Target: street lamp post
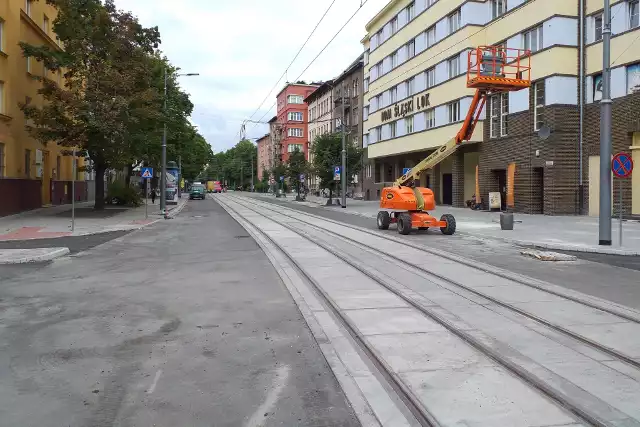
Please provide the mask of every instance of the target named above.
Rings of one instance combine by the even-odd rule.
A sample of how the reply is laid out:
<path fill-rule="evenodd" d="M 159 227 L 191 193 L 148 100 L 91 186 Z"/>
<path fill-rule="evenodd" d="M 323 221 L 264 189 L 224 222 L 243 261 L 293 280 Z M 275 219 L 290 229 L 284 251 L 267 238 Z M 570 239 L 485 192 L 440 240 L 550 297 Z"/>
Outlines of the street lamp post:
<path fill-rule="evenodd" d="M 166 159 L 167 137 L 167 133 L 166 116 L 165 120 L 163 129 L 162 152 L 161 160 L 162 164 L 161 177 L 161 188 L 160 207 L 162 215 L 166 217 Z M 166 115 L 167 111 L 167 84 L 168 76 L 167 69 L 165 66 L 164 71 L 164 111 Z M 184 74 L 176 74 L 176 77 L 185 76 L 198 76 L 198 73 L 188 73 Z"/>

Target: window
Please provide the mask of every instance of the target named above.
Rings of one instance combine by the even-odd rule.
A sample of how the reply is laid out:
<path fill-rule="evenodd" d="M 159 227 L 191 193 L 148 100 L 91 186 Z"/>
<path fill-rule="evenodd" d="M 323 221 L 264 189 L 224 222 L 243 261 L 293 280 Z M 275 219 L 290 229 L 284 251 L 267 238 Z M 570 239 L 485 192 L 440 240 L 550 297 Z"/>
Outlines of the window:
<path fill-rule="evenodd" d="M 593 76 L 592 80 L 593 84 L 593 100 L 594 102 L 601 101 L 602 99 L 603 91 L 603 87 L 602 74 L 598 74 Z"/>
<path fill-rule="evenodd" d="M 529 50 L 533 53 L 543 48 L 543 29 L 542 25 L 524 33 L 524 49 Z"/>
<path fill-rule="evenodd" d="M 0 81 L 0 114 L 4 114 L 5 113 L 4 104 L 4 82 Z"/>
<path fill-rule="evenodd" d="M 537 131 L 543 126 L 543 108 L 545 104 L 545 88 L 544 81 L 540 81 L 535 83 L 534 88 L 534 130 Z"/>
<path fill-rule="evenodd" d="M 492 18 L 496 18 L 503 15 L 506 11 L 506 6 L 507 0 L 492 0 Z"/>
<path fill-rule="evenodd" d="M 49 22 L 49 18 L 45 15 L 43 18 L 43 28 L 42 26 L 43 31 L 47 34 L 49 34 L 49 29 L 50 27 Z"/>
<path fill-rule="evenodd" d="M 289 112 L 288 115 L 288 120 L 293 121 L 303 121 L 303 113 L 301 112 Z"/>
<path fill-rule="evenodd" d="M 31 173 L 31 151 L 27 149 L 25 149 L 24 158 L 24 166 L 25 176 L 30 179 Z"/>
<path fill-rule="evenodd" d="M 460 119 L 460 103 L 461 102 L 457 101 L 447 105 L 449 123 L 453 123 L 459 121 Z"/>
<path fill-rule="evenodd" d="M 412 40 L 406 45 L 407 49 L 407 59 L 413 58 L 415 55 L 415 40 Z"/>
<path fill-rule="evenodd" d="M 406 11 L 407 22 L 410 22 L 415 16 L 415 3 L 413 2 L 407 6 Z"/>
<path fill-rule="evenodd" d="M 594 17 L 595 35 L 594 41 L 597 41 L 602 40 L 603 20 L 603 14 L 599 14 Z"/>
<path fill-rule="evenodd" d="M 379 126 L 375 128 L 376 140 L 377 141 L 381 141 L 382 137 L 382 130 L 381 126 Z"/>
<path fill-rule="evenodd" d="M 2 143 L 0 143 L 0 178 L 4 177 L 4 164 L 5 160 L 4 149 L 4 144 Z"/>
<path fill-rule="evenodd" d="M 364 92 L 368 92 L 369 88 L 369 77 L 365 78 L 363 82 L 364 82 L 363 87 Z"/>
<path fill-rule="evenodd" d="M 303 145 L 301 144 L 288 144 L 288 145 L 287 149 L 288 153 L 292 153 L 296 151 L 304 152 L 303 151 Z"/>
<path fill-rule="evenodd" d="M 500 100 L 500 95 L 493 95 L 490 100 L 491 101 L 490 110 L 490 138 L 496 138 L 499 134 Z"/>
<path fill-rule="evenodd" d="M 397 32 L 398 28 L 398 21 L 397 16 L 390 21 L 391 27 L 391 35 L 395 34 Z"/>
<path fill-rule="evenodd" d="M 459 30 L 461 26 L 461 13 L 459 8 L 458 10 L 451 14 L 447 17 L 448 25 L 448 34 L 451 34 Z"/>
<path fill-rule="evenodd" d="M 504 137 L 508 135 L 508 125 L 509 103 L 509 94 L 505 92 L 501 94 L 501 126 L 500 135 Z"/>
<path fill-rule="evenodd" d="M 413 77 L 406 81 L 406 92 L 407 96 L 411 96 L 414 94 L 415 86 L 415 77 Z"/>
<path fill-rule="evenodd" d="M 636 93 L 640 93 L 640 62 L 632 65 L 627 66 L 627 93 L 629 94 Z"/>
<path fill-rule="evenodd" d="M 382 94 L 379 94 L 376 98 L 378 109 L 384 108 L 383 107 L 383 98 Z"/>
<path fill-rule="evenodd" d="M 390 103 L 393 104 L 397 102 L 397 86 L 394 86 L 389 90 L 390 94 Z"/>
<path fill-rule="evenodd" d="M 457 56 L 452 58 L 447 61 L 448 68 L 449 78 L 453 78 L 459 75 L 460 73 L 460 58 L 461 57 Z"/>
<path fill-rule="evenodd" d="M 435 25 L 427 29 L 425 33 L 426 37 L 426 47 L 428 48 L 432 46 L 436 43 L 436 29 Z"/>
<path fill-rule="evenodd" d="M 26 57 L 26 67 L 27 73 L 31 73 L 32 69 L 31 68 L 31 57 Z"/>
<path fill-rule="evenodd" d="M 376 34 L 377 41 L 377 45 L 379 45 L 383 43 L 384 42 L 383 35 L 383 31 L 381 28 Z"/>
<path fill-rule="evenodd" d="M 430 109 L 425 112 L 426 124 L 426 129 L 429 129 L 435 127 L 435 109 Z"/>
<path fill-rule="evenodd" d="M 397 51 L 395 52 L 394 52 L 390 55 L 391 63 L 391 67 L 392 69 L 397 67 L 398 63 L 398 55 Z"/>
<path fill-rule="evenodd" d="M 288 103 L 291 104 L 301 104 L 305 101 L 303 101 L 303 97 L 300 95 L 288 95 L 287 100 Z"/>
<path fill-rule="evenodd" d="M 31 12 L 32 0 L 25 0 L 25 13 L 29 16 L 31 16 Z"/>
<path fill-rule="evenodd" d="M 397 135 L 397 121 L 395 121 L 390 123 L 390 138 L 395 138 Z"/>
<path fill-rule="evenodd" d="M 640 26 L 640 0 L 631 0 L 629 3 L 629 11 L 630 25 L 630 29 Z"/>
<path fill-rule="evenodd" d="M 0 20 L 0 51 L 4 51 L 4 22 L 1 17 Z"/>
<path fill-rule="evenodd" d="M 435 86 L 435 66 L 431 68 L 426 70 L 425 73 L 426 88 L 428 89 L 429 88 Z"/>
<path fill-rule="evenodd" d="M 406 134 L 409 134 L 413 132 L 413 127 L 414 117 L 412 116 L 408 117 L 405 117 L 405 128 Z"/>
<path fill-rule="evenodd" d="M 377 69 L 377 76 L 379 77 L 383 75 L 383 65 L 382 61 L 376 65 Z"/>
<path fill-rule="evenodd" d="M 359 95 L 359 90 L 358 92 L 359 86 L 359 82 L 357 79 L 353 81 L 353 95 L 354 97 Z"/>
<path fill-rule="evenodd" d="M 427 0 L 427 7 L 430 7 L 434 5 L 438 0 Z"/>
<path fill-rule="evenodd" d="M 368 119 L 369 111 L 370 107 L 368 106 L 364 106 L 363 109 L 363 121 L 369 120 Z"/>
<path fill-rule="evenodd" d="M 288 136 L 291 137 L 303 137 L 303 129 L 299 128 L 289 128 L 288 131 Z"/>

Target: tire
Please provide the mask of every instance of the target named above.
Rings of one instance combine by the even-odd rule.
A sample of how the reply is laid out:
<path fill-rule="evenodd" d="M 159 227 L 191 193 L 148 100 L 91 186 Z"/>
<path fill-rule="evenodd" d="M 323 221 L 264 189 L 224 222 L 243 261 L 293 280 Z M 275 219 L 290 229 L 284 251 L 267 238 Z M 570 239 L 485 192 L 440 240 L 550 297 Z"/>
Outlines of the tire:
<path fill-rule="evenodd" d="M 412 229 L 412 222 L 411 215 L 407 213 L 403 213 L 398 216 L 397 222 L 398 232 L 398 233 L 402 235 L 409 235 Z"/>
<path fill-rule="evenodd" d="M 390 217 L 389 212 L 385 211 L 379 211 L 378 215 L 377 216 L 377 223 L 378 229 L 383 230 L 388 230 L 391 221 Z"/>
<path fill-rule="evenodd" d="M 440 219 L 441 221 L 445 221 L 448 225 L 445 227 L 441 227 L 441 232 L 445 235 L 452 235 L 455 233 L 456 229 L 456 221 L 453 215 L 449 214 L 444 214 Z"/>

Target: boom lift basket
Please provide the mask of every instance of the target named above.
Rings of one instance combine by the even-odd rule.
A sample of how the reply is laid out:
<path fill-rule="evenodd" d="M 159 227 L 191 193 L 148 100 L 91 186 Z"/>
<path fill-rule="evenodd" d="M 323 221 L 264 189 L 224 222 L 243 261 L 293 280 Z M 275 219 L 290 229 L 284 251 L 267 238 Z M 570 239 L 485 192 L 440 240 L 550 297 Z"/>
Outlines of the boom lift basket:
<path fill-rule="evenodd" d="M 467 87 L 479 89 L 489 92 L 514 91 L 529 87 L 531 75 L 530 59 L 531 55 L 530 50 L 501 47 L 497 46 L 482 46 L 468 52 Z"/>

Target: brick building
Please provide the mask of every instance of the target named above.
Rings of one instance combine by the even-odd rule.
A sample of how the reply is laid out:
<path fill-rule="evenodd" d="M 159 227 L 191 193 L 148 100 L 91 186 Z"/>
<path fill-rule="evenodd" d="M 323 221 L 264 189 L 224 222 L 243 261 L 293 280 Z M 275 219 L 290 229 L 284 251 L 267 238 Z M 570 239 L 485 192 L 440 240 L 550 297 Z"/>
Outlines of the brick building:
<path fill-rule="evenodd" d="M 273 160 L 274 152 L 273 147 L 271 141 L 271 137 L 270 133 L 269 133 L 256 140 L 257 150 L 257 178 L 259 182 L 269 176 L 264 176 L 273 166 Z"/>
<path fill-rule="evenodd" d="M 438 203 L 461 206 L 475 193 L 476 183 L 475 171 L 478 166 L 480 195 L 486 207 L 489 192 L 505 193 L 508 166 L 515 165 L 515 208 L 517 212 L 555 214 L 598 214 L 599 182 L 599 106 L 602 65 L 602 0 L 559 1 L 555 0 L 492 0 L 484 2 L 460 0 L 396 0 L 391 2 L 366 25 L 368 33 L 363 42 L 365 49 L 365 67 L 364 144 L 368 146 L 369 162 L 365 169 L 365 190 L 376 193 L 401 175 L 403 167 L 411 167 L 458 132 L 474 91 L 466 88 L 467 56 L 470 49 L 484 45 L 531 50 L 532 88 L 506 94 L 496 94 L 489 99 L 473 136 L 458 152 L 421 176 L 421 184 L 434 189 Z M 640 49 L 634 46 L 640 33 L 638 0 L 612 1 L 612 44 L 613 152 L 630 151 L 640 165 Z M 624 214 L 640 214 L 640 172 L 623 182 Z M 390 121 L 383 113 L 426 94 L 429 100 L 428 108 Z M 584 30 L 584 57 L 580 58 L 580 28 Z M 582 133 L 580 125 L 581 88 L 584 108 Z M 585 16 L 583 22 L 578 18 L 580 1 L 584 5 Z M 614 200 L 618 199 L 618 184 L 614 184 Z M 584 81 L 580 77 L 581 62 L 584 67 Z M 540 129 L 549 130 L 548 135 L 541 134 Z"/>
<path fill-rule="evenodd" d="M 294 84 L 288 84 L 277 94 L 277 122 L 283 131 L 282 138 L 279 142 L 281 149 L 281 162 L 287 162 L 289 154 L 293 152 L 297 149 L 305 153 L 305 156 L 308 160 L 308 108 L 304 100 L 307 97 L 321 85 L 317 84 L 307 84 L 298 83 Z"/>

